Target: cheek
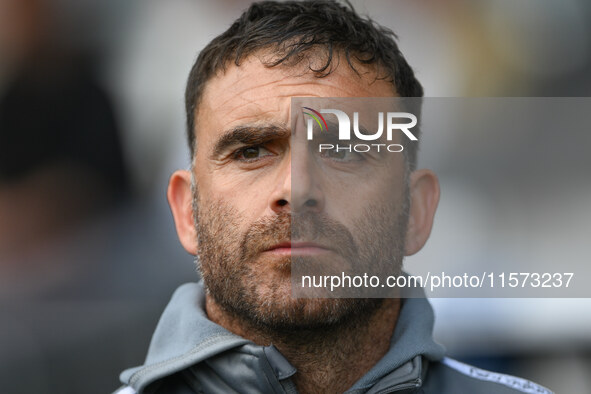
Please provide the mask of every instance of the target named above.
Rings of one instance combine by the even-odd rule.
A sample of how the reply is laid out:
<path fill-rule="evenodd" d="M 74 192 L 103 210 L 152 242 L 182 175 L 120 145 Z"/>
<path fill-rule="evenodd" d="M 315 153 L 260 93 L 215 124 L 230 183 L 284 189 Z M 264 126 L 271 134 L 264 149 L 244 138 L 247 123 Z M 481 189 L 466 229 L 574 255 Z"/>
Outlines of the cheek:
<path fill-rule="evenodd" d="M 402 154 L 390 153 L 383 162 L 379 161 L 370 161 L 357 167 L 341 169 L 329 164 L 325 166 L 318 177 L 326 198 L 327 206 L 336 205 L 341 209 L 351 209 L 355 211 L 360 206 L 389 203 L 394 205 L 403 203 L 403 193 L 406 187 L 404 179 L 404 159 Z"/>
<path fill-rule="evenodd" d="M 207 207 L 220 206 L 229 214 L 225 222 L 224 226 L 231 226 L 232 231 L 242 234 L 247 230 L 249 226 L 264 214 L 268 197 L 263 186 L 258 182 L 246 182 L 239 177 L 225 176 L 216 176 L 214 182 L 208 185 L 207 191 L 200 190 L 199 196 L 202 201 L 201 206 Z M 217 218 L 210 218 L 210 220 L 217 220 Z"/>
<path fill-rule="evenodd" d="M 328 215 L 349 226 L 369 211 L 377 211 L 387 213 L 395 218 L 402 208 L 404 204 L 404 198 L 405 186 L 403 180 L 394 178 L 390 175 L 386 176 L 378 176 L 351 184 L 344 185 L 335 183 L 326 186 L 326 210 Z"/>
<path fill-rule="evenodd" d="M 244 179 L 244 177 L 234 176 L 229 175 L 227 176 L 220 176 L 217 182 L 212 184 L 211 197 L 233 207 L 243 215 L 248 215 L 248 212 L 255 212 L 260 210 L 264 210 L 269 192 L 265 183 L 260 180 Z"/>
<path fill-rule="evenodd" d="M 278 173 L 275 166 L 267 168 L 261 168 L 254 170 L 245 170 L 228 167 L 226 168 L 220 168 L 211 173 L 208 182 L 208 187 L 210 194 L 213 198 L 222 199 L 243 211 L 254 211 L 262 214 L 265 209 L 273 192 L 285 182 L 285 174 Z"/>

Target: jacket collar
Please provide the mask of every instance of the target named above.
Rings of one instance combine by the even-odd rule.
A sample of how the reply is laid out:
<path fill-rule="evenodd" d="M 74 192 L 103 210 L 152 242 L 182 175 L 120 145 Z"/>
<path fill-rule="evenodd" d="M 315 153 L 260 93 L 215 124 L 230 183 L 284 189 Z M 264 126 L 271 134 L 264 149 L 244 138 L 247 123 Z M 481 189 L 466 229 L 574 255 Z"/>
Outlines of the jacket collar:
<path fill-rule="evenodd" d="M 421 290 L 418 298 L 402 298 L 402 305 L 389 350 L 381 360 L 359 380 L 355 383 L 349 391 L 353 392 L 357 391 L 364 392 L 370 388 L 391 387 L 414 381 L 420 385 L 423 376 L 426 372 L 426 365 L 422 364 L 423 358 L 430 361 L 439 361 L 444 357 L 445 351 L 444 347 L 433 340 L 432 335 L 434 320 L 434 315 L 432 307 Z"/>
<path fill-rule="evenodd" d="M 239 347 L 242 353 L 246 352 L 258 360 L 259 364 L 249 364 L 249 377 L 245 376 L 245 371 L 241 369 L 241 376 L 227 378 L 258 380 L 261 373 L 265 373 L 264 380 L 277 380 L 272 383 L 285 385 L 289 377 L 296 371 L 275 348 L 257 346 L 251 342 L 232 333 L 208 319 L 205 312 L 205 294 L 202 282 L 185 284 L 178 288 L 162 315 L 152 339 L 146 360 L 144 365 L 126 370 L 120 376 L 121 381 L 130 385 L 139 393 L 149 384 L 161 378 L 176 373 L 204 360 L 209 359 L 227 350 Z M 426 369 L 422 362 L 423 357 L 429 360 L 440 360 L 444 354 L 444 348 L 432 340 L 432 332 L 434 319 L 433 310 L 425 297 L 403 299 L 401 309 L 389 351 L 372 369 L 353 385 L 348 392 L 355 393 L 387 389 L 392 392 L 396 388 L 415 387 L 421 384 L 421 376 L 425 374 Z"/>

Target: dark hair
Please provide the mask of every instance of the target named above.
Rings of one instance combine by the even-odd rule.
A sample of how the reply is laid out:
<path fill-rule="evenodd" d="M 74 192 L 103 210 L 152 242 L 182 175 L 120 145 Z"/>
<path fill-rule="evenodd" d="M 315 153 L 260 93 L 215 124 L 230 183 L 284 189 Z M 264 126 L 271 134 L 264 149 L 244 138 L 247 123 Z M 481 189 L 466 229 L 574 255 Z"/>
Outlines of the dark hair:
<path fill-rule="evenodd" d="M 396 35 L 390 30 L 377 24 L 369 18 L 364 18 L 357 14 L 350 3 L 345 6 L 333 1 L 323 0 L 321 1 L 288 1 L 284 2 L 266 1 L 254 3 L 233 23 L 229 29 L 209 43 L 200 53 L 190 72 L 185 93 L 185 103 L 187 115 L 187 132 L 190 151 L 193 158 L 195 147 L 195 113 L 203 92 L 205 83 L 220 71 L 224 71 L 230 61 L 239 66 L 242 59 L 262 49 L 272 49 L 276 55 L 264 64 L 268 67 L 273 67 L 288 61 L 299 61 L 304 53 L 311 50 L 324 50 L 326 62 L 319 68 L 309 68 L 319 77 L 325 77 L 333 71 L 333 56 L 336 51 L 344 54 L 350 67 L 357 73 L 353 59 L 362 64 L 374 65 L 378 71 L 377 78 L 390 81 L 400 97 L 423 97 L 423 89 L 396 44 Z M 417 142 L 405 146 L 405 156 L 409 169 L 415 169 Z"/>

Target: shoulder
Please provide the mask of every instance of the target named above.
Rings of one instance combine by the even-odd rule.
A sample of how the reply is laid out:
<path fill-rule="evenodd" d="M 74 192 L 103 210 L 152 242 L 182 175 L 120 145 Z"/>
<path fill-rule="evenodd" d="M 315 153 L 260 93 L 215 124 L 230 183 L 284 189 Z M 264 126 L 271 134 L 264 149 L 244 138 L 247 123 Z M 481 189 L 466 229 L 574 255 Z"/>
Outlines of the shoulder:
<path fill-rule="evenodd" d="M 469 392 L 474 393 L 507 394 L 527 393 L 534 394 L 552 394 L 551 390 L 525 379 L 509 375 L 484 370 L 458 361 L 448 357 L 444 357 L 440 362 L 434 362 L 429 365 L 429 371 L 424 387 L 433 388 L 434 392 L 443 393 Z"/>

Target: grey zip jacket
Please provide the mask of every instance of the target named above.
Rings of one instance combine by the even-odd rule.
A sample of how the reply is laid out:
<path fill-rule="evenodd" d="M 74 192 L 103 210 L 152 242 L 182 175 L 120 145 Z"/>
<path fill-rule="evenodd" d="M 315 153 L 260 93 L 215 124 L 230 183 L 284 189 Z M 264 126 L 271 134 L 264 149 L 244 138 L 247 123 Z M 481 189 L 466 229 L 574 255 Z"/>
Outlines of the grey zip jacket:
<path fill-rule="evenodd" d="M 298 393 L 291 379 L 297 371 L 274 346 L 265 347 L 257 345 L 232 333 L 208 319 L 205 312 L 205 296 L 202 283 L 191 283 L 183 285 L 177 289 L 161 318 L 152 339 L 146 360 L 144 365 L 126 370 L 120 376 L 123 386 L 114 394 L 178 394 L 201 393 Z M 498 394 L 521 393 L 548 394 L 550 390 L 521 378 L 485 371 L 459 362 L 444 356 L 444 348 L 432 339 L 434 315 L 428 300 L 424 298 L 402 299 L 402 306 L 389 350 L 385 356 L 350 388 L 346 393 L 399 393 L 443 394 L 474 393 Z M 327 389 L 319 388 L 323 393 Z"/>

